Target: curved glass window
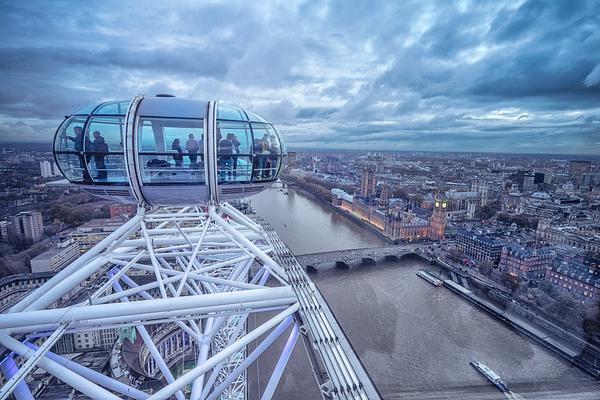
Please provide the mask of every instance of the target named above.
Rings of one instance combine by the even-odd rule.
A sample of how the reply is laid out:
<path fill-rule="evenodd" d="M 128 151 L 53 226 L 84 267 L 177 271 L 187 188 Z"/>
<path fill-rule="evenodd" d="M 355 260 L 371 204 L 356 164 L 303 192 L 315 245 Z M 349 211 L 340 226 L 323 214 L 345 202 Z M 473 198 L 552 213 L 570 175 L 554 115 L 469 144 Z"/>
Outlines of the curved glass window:
<path fill-rule="evenodd" d="M 253 181 L 271 181 L 276 179 L 280 164 L 282 151 L 281 144 L 279 137 L 271 125 L 267 124 L 252 123 L 252 127 L 254 138 L 254 158 Z"/>
<path fill-rule="evenodd" d="M 131 101 L 121 101 L 117 102 L 109 102 L 102 105 L 92 113 L 96 115 L 100 114 L 109 115 L 125 115 L 127 112 L 130 102 Z"/>
<path fill-rule="evenodd" d="M 84 154 L 84 150 L 90 150 L 90 141 L 84 140 L 85 136 L 83 131 L 87 117 L 70 117 L 62 123 L 57 132 L 54 141 L 54 149 L 59 167 L 66 177 L 73 182 L 89 181 L 90 180 L 85 167 L 89 159 Z"/>
<path fill-rule="evenodd" d="M 86 117 L 70 117 L 60 126 L 55 139 L 54 146 L 54 151 L 67 151 L 78 152 L 83 150 L 83 129 L 86 121 Z"/>
<path fill-rule="evenodd" d="M 284 136 L 279 134 L 275 129 L 275 128 L 272 127 L 272 128 L 275 132 L 275 133 L 279 140 L 280 144 L 281 152 L 283 156 L 287 156 L 287 145 Z"/>
<path fill-rule="evenodd" d="M 86 155 L 92 160 L 87 163 L 89 172 L 95 182 L 118 183 L 127 183 L 127 174 L 125 168 L 123 141 L 125 129 L 124 122 L 124 118 L 118 117 L 91 117 L 88 122 L 85 134 L 85 141 L 90 143 L 90 149 L 86 151 Z"/>
<path fill-rule="evenodd" d="M 252 140 L 250 125 L 244 122 L 217 121 L 217 145 L 218 169 L 218 183 L 230 183 L 249 182 L 251 177 L 252 169 L 252 164 L 251 160 L 252 152 L 251 148 Z"/>
<path fill-rule="evenodd" d="M 73 115 L 87 115 L 91 114 L 94 109 L 99 106 L 96 104 L 92 105 L 89 105 L 80 109 L 73 113 Z"/>
<path fill-rule="evenodd" d="M 123 153 L 123 138 L 125 133 L 124 118 L 116 117 L 92 117 L 89 121 L 86 130 L 86 134 L 90 141 L 93 143 L 97 137 L 101 136 L 107 144 L 110 152 L 114 152 Z"/>
<path fill-rule="evenodd" d="M 265 119 L 254 113 L 250 111 L 246 110 L 245 111 L 248 116 L 250 120 L 250 121 L 254 122 L 269 123 Z"/>
<path fill-rule="evenodd" d="M 86 174 L 84 167 L 86 160 L 82 154 L 76 153 L 56 153 L 56 159 L 61 170 L 67 179 L 72 182 L 79 182 L 83 181 L 84 174 Z"/>
<path fill-rule="evenodd" d="M 138 125 L 138 144 L 140 167 L 143 183 L 148 184 L 192 183 L 203 184 L 205 180 L 204 173 L 204 136 L 203 119 L 187 119 L 153 118 L 140 117 Z"/>
<path fill-rule="evenodd" d="M 224 146 L 228 144 L 232 147 L 232 153 L 252 155 L 251 154 L 252 137 L 250 127 L 248 123 L 221 121 L 217 121 L 217 141 L 220 150 L 222 141 Z M 224 151 L 227 152 L 226 147 Z"/>
<path fill-rule="evenodd" d="M 247 118 L 244 112 L 240 108 L 224 105 L 219 104 L 217 111 L 217 119 L 229 120 L 242 121 L 247 121 Z"/>

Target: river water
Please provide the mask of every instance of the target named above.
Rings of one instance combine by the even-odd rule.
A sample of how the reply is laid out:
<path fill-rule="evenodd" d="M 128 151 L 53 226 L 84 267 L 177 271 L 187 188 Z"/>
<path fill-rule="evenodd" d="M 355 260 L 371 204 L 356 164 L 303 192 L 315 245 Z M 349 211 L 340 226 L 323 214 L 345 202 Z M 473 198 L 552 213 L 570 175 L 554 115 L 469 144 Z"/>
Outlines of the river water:
<path fill-rule="evenodd" d="M 445 288 L 436 288 L 416 276 L 416 271 L 429 266 L 417 258 L 404 258 L 397 262 L 381 262 L 375 265 L 353 267 L 352 271 L 326 270 L 310 276 L 327 300 L 374 382 L 385 399 L 503 399 L 507 398 L 477 373 L 469 364 L 470 359 L 479 360 L 497 372 L 509 385 L 513 391 L 526 399 L 600 399 L 600 384 L 597 380 L 473 306 Z M 380 245 L 384 243 L 376 234 L 337 212 L 308 194 L 290 189 L 287 195 L 277 189 L 270 189 L 250 199 L 258 214 L 270 223 L 295 254 L 301 254 Z M 276 399 L 319 399 L 319 394 L 303 345 L 299 340 L 275 395 Z M 263 388 L 277 356 L 275 352 L 285 342 L 283 337 L 249 373 L 251 399 Z"/>

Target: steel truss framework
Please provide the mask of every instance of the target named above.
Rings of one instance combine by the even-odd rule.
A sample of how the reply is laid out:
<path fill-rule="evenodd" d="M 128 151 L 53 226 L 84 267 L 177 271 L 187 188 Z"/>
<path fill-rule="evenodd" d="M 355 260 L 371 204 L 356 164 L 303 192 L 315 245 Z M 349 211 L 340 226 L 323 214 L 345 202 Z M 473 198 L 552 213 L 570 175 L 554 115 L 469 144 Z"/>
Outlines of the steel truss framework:
<path fill-rule="evenodd" d="M 219 206 L 167 208 L 147 212 L 141 207 L 137 215 L 21 301 L 0 317 L 0 343 L 9 353 L 1 364 L 6 383 L 0 390 L 0 399 L 13 394 L 19 400 L 33 398 L 24 378 L 39 367 L 92 399 L 115 399 L 122 398 L 145 399 L 245 399 L 247 392 L 246 369 L 281 335 L 290 332 L 262 395 L 263 400 L 271 398 L 297 340 L 299 330 L 293 315 L 299 310 L 298 299 L 283 268 L 268 255 L 273 249 L 263 228 L 226 203 Z M 149 359 L 166 382 L 160 389 L 150 394 L 140 390 L 135 383 L 108 377 L 51 352 L 51 348 L 64 334 L 109 328 L 133 328 L 144 343 Z M 152 326 L 169 326 L 194 343 L 193 366 L 176 377 L 171 371 L 172 361 L 158 349 Z M 250 313 L 269 312 L 270 318 L 249 332 L 245 323 Z M 95 290 L 90 290 L 84 297 L 73 295 L 90 284 L 91 279 L 102 284 Z M 152 276 L 150 283 L 135 283 L 139 275 Z M 268 278 L 280 284 L 264 286 Z M 250 342 L 258 344 L 248 353 Z M 68 298 L 80 299 L 73 304 Z"/>

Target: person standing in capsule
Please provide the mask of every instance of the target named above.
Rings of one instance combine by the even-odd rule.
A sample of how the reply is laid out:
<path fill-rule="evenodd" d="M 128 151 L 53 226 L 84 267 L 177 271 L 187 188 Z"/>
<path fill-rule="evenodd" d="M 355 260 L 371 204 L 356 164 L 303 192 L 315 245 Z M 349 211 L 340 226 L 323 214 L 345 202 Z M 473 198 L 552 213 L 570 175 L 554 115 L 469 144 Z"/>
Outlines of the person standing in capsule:
<path fill-rule="evenodd" d="M 171 149 L 176 151 L 178 153 L 173 155 L 173 159 L 175 162 L 176 167 L 180 167 L 182 165 L 183 161 L 183 157 L 182 153 L 183 153 L 182 149 L 180 145 L 180 141 L 177 137 L 173 142 L 171 148 Z"/>
<path fill-rule="evenodd" d="M 226 175 L 228 179 L 231 179 L 232 171 L 233 154 L 235 150 L 234 139 L 234 134 L 228 133 L 225 139 L 221 140 L 218 147 L 219 161 L 220 170 L 219 171 L 219 175 L 224 179 Z"/>
<path fill-rule="evenodd" d="M 190 133 L 188 139 L 186 143 L 186 150 L 188 151 L 189 155 L 190 163 L 192 164 L 196 164 L 197 160 L 197 156 L 198 150 L 199 148 L 198 143 L 195 139 L 193 134 Z"/>
<path fill-rule="evenodd" d="M 108 145 L 106 143 L 104 138 L 99 131 L 94 131 L 93 134 L 94 138 L 94 142 L 92 144 L 92 149 L 94 153 L 94 159 L 96 167 L 98 174 L 94 179 L 107 179 L 107 168 L 105 162 L 105 158 L 109 151 Z"/>
<path fill-rule="evenodd" d="M 83 179 L 86 181 L 91 181 L 91 178 L 87 171 L 86 166 L 90 162 L 90 158 L 83 155 L 84 151 L 90 151 L 92 147 L 92 144 L 90 140 L 87 136 L 83 137 L 83 130 L 81 126 L 75 126 L 73 129 L 75 136 L 69 136 L 65 135 L 66 138 L 74 143 L 73 147 L 78 153 L 79 162 L 83 175 Z"/>

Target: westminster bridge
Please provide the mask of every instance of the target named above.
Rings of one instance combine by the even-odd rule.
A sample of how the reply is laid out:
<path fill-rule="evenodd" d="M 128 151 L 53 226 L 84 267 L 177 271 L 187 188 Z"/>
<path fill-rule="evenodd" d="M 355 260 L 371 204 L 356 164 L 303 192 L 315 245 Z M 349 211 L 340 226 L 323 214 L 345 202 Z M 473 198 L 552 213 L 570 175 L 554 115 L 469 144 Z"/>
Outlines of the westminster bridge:
<path fill-rule="evenodd" d="M 335 263 L 337 267 L 349 268 L 352 264 L 359 263 L 375 263 L 381 259 L 396 260 L 407 255 L 417 255 L 431 262 L 433 258 L 426 250 L 428 243 L 418 243 L 416 244 L 405 244 L 397 245 L 341 250 L 326 252 L 296 255 L 297 260 L 305 267 L 317 267 L 323 264 Z"/>

